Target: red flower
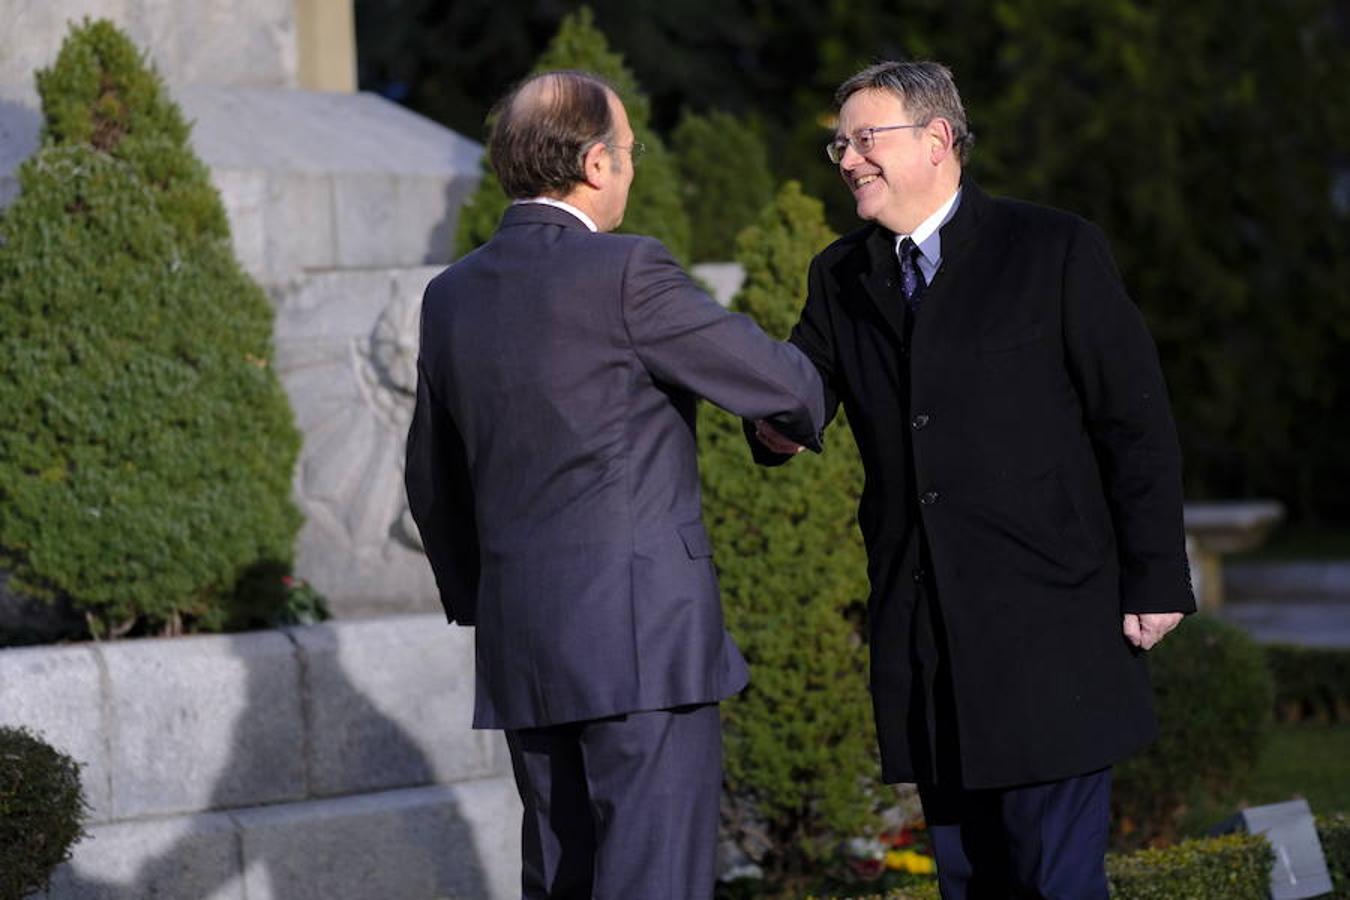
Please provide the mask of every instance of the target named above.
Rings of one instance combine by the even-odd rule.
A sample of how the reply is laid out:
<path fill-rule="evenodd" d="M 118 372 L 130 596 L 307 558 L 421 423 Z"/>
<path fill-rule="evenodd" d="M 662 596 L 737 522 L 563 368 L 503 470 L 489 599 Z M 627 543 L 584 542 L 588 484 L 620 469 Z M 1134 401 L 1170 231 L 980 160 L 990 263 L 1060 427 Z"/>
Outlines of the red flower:
<path fill-rule="evenodd" d="M 885 870 L 885 859 L 859 858 L 849 860 L 849 864 L 857 875 L 864 880 L 870 881 L 881 877 Z"/>
<path fill-rule="evenodd" d="M 887 846 L 893 848 L 907 847 L 911 845 L 915 842 L 915 837 L 912 831 L 909 827 L 904 827 L 883 833 L 880 837 L 881 841 Z"/>

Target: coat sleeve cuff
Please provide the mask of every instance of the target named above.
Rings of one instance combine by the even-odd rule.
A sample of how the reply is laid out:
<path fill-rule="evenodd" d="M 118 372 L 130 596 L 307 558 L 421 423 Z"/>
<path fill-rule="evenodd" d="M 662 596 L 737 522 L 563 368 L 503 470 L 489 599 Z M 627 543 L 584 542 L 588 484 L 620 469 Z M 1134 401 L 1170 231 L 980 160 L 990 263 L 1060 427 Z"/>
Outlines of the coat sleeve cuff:
<path fill-rule="evenodd" d="M 1136 614 L 1177 612 L 1188 614 L 1196 612 L 1197 608 L 1190 577 L 1189 565 L 1184 557 L 1178 560 L 1172 560 L 1127 566 L 1122 575 L 1122 612 Z"/>

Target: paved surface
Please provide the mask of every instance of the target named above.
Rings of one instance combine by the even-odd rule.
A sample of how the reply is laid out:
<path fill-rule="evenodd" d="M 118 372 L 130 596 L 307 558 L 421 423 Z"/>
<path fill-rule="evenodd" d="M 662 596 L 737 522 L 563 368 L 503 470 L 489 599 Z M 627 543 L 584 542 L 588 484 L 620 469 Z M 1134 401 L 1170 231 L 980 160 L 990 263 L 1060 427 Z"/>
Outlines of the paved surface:
<path fill-rule="evenodd" d="M 1263 643 L 1282 642 L 1313 646 L 1350 648 L 1350 561 L 1327 561 L 1323 562 L 1259 563 L 1227 564 L 1224 568 L 1225 593 L 1228 600 L 1219 613 L 1222 618 L 1242 627 Z"/>
<path fill-rule="evenodd" d="M 1350 602 L 1294 602 L 1272 603 L 1230 603 L 1219 613 L 1222 618 L 1245 629 L 1261 643 L 1290 643 L 1311 646 L 1350 648 Z"/>

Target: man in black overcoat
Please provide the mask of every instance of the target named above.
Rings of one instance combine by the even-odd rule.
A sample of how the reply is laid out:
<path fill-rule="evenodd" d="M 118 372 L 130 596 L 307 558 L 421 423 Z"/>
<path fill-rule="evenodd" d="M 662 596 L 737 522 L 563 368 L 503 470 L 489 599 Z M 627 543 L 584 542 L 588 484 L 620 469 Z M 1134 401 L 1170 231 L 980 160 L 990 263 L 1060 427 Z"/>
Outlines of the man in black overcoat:
<path fill-rule="evenodd" d="M 813 446 L 823 421 L 821 382 L 809 360 L 795 346 L 770 339 L 749 318 L 726 311 L 694 283 L 656 239 L 609 233 L 621 223 L 641 146 L 612 88 L 583 72 L 553 72 L 531 78 L 499 105 L 489 141 L 489 159 L 512 203 L 492 240 L 431 280 L 422 307 L 416 410 L 407 443 L 407 494 L 449 619 L 475 628 L 475 728 L 504 729 L 522 802 L 523 897 L 710 900 L 713 892 L 722 765 L 718 703 L 746 686 L 747 666 L 724 627 L 710 541 L 702 522 L 694 421 L 700 396 L 746 418 L 770 417 L 778 428 Z"/>
<path fill-rule="evenodd" d="M 1156 732 L 1144 654 L 1194 608 L 1184 548 L 1180 449 L 1154 344 L 1124 288 L 1101 230 L 1072 213 L 986 195 L 961 169 L 972 140 L 951 72 L 936 63 L 881 63 L 842 84 L 837 134 L 827 148 L 867 225 L 829 245 L 811 264 L 807 302 L 791 338 L 814 362 L 824 381 L 828 415 L 843 403 L 863 459 L 866 481 L 858 515 L 869 558 L 871 682 L 884 781 L 918 783 L 945 897 L 1104 898 L 1111 766 L 1150 743 Z M 752 446 L 761 464 L 782 464 L 798 447 L 767 423 L 755 423 Z"/>

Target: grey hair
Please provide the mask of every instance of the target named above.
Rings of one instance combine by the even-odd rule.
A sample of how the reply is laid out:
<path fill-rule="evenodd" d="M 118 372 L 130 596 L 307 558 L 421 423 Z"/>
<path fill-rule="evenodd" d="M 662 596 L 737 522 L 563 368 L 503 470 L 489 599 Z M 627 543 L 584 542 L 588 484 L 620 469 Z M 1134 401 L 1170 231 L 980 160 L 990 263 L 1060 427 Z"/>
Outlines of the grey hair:
<path fill-rule="evenodd" d="M 966 162 L 974 142 L 974 134 L 969 129 L 964 108 L 950 69 L 941 63 L 929 61 L 886 61 L 869 66 L 843 82 L 835 93 L 836 108 L 840 108 L 855 93 L 866 90 L 888 91 L 900 99 L 917 124 L 926 124 L 936 117 L 945 118 L 952 126 L 954 143 L 962 163 Z"/>

